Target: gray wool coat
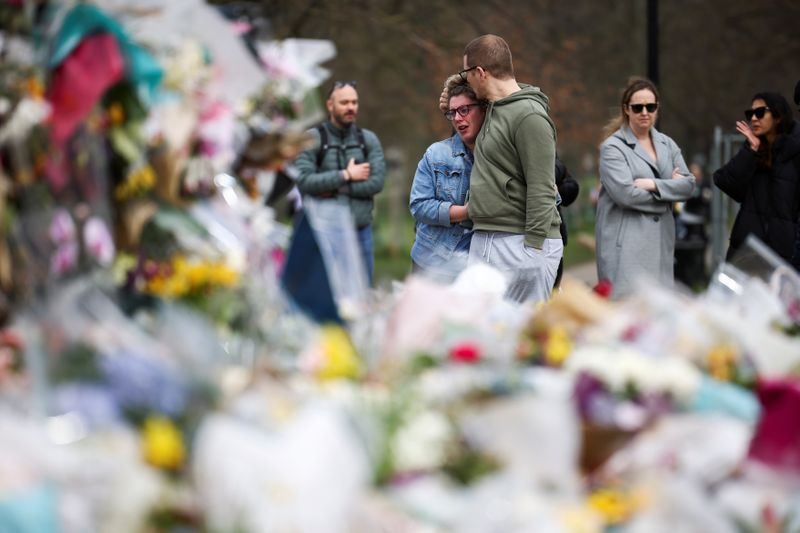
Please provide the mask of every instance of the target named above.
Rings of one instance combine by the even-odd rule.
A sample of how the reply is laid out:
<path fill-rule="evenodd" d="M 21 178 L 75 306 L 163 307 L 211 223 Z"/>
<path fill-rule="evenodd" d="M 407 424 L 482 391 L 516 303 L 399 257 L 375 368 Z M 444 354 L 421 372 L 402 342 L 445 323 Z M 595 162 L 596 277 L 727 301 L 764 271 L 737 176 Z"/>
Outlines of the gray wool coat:
<path fill-rule="evenodd" d="M 626 124 L 604 141 L 600 148 L 599 173 L 602 187 L 599 195 L 596 216 L 596 254 L 598 279 L 608 279 L 612 285 L 612 298 L 618 299 L 629 295 L 635 287 L 635 279 L 643 275 L 666 286 L 674 285 L 673 265 L 675 238 L 675 224 L 672 212 L 672 202 L 688 200 L 694 190 L 695 178 L 689 171 L 678 146 L 672 139 L 652 128 L 651 135 L 658 160 L 654 162 L 637 140 L 631 129 Z M 634 179 L 655 178 L 657 190 L 654 194 L 634 186 Z M 674 168 L 678 168 L 682 176 L 675 179 L 671 177 Z"/>

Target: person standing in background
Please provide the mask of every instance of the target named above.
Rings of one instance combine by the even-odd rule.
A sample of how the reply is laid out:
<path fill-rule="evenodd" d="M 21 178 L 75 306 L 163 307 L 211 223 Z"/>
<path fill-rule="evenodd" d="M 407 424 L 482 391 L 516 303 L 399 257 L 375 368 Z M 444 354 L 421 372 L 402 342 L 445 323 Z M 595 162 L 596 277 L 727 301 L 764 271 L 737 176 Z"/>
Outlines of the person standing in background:
<path fill-rule="evenodd" d="M 468 259 L 470 263 L 485 262 L 507 275 L 514 290 L 508 297 L 520 301 L 541 301 L 549 299 L 563 252 L 563 244 L 560 232 L 560 218 L 556 205 L 555 163 L 556 129 L 550 117 L 547 96 L 536 87 L 518 83 L 514 76 L 511 52 L 505 40 L 495 35 L 485 35 L 471 41 L 464 49 L 462 77 L 474 90 L 477 97 L 489 101 L 483 126 L 476 141 L 475 159 L 470 182 L 469 216 L 475 226 Z"/>
<path fill-rule="evenodd" d="M 466 266 L 472 233 L 468 218 L 466 199 L 469 188 L 476 138 L 484 120 L 486 103 L 478 100 L 472 88 L 457 74 L 448 78 L 445 87 L 449 96 L 447 106 L 443 113 L 456 131 L 451 137 L 433 144 L 428 148 L 419 163 L 412 184 L 409 207 L 416 224 L 416 236 L 411 252 L 413 273 L 420 274 L 445 283 L 452 282 L 460 272 Z"/>
<path fill-rule="evenodd" d="M 617 299 L 630 295 L 635 288 L 635 280 L 640 276 L 649 276 L 667 287 L 674 284 L 674 252 L 676 231 L 672 208 L 673 202 L 687 200 L 694 190 L 695 178 L 689 171 L 677 145 L 673 140 L 655 129 L 659 106 L 659 92 L 651 81 L 644 79 L 633 79 L 623 92 L 618 115 L 604 129 L 605 139 L 600 147 L 599 173 L 602 186 L 599 193 L 596 220 L 596 255 L 598 280 L 607 280 L 611 285 L 611 297 Z"/>
<path fill-rule="evenodd" d="M 367 275 L 371 284 L 374 270 L 374 250 L 372 224 L 373 220 L 374 198 L 383 188 L 385 179 L 385 164 L 383 151 L 377 135 L 369 130 L 356 126 L 359 104 L 355 81 L 335 81 L 331 89 L 326 104 L 329 117 L 326 122 L 306 132 L 314 139 L 313 145 L 296 159 L 295 166 L 298 172 L 297 186 L 301 193 L 325 201 L 337 202 L 349 206 L 355 223 L 357 236 Z"/>
<path fill-rule="evenodd" d="M 772 92 L 759 92 L 752 97 L 750 107 L 744 111 L 746 121 L 736 121 L 736 129 L 747 140 L 732 159 L 714 173 L 714 183 L 735 201 L 741 204 L 731 231 L 729 248 L 726 259 L 731 260 L 750 234 L 762 241 L 786 261 L 792 261 L 798 236 L 798 216 L 800 212 L 798 197 L 800 193 L 800 136 L 796 130 L 800 128 L 793 119 L 789 103 L 782 95 Z"/>

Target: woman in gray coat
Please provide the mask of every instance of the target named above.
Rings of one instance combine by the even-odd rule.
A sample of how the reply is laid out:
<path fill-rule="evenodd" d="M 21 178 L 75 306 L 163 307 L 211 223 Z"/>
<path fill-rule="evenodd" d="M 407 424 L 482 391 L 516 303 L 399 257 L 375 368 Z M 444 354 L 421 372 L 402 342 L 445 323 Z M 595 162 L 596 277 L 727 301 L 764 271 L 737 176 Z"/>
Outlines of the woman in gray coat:
<path fill-rule="evenodd" d="M 658 91 L 653 83 L 645 79 L 636 79 L 629 83 L 622 96 L 620 115 L 607 125 L 604 131 L 606 138 L 600 148 L 599 172 L 602 187 L 598 199 L 596 222 L 596 249 L 598 280 L 609 280 L 612 286 L 612 298 L 618 299 L 629 295 L 635 287 L 635 279 L 643 275 L 668 287 L 674 284 L 673 268 L 675 235 L 675 224 L 672 212 L 672 202 L 687 200 L 693 192 L 695 179 L 688 169 L 677 145 L 673 140 L 655 129 L 659 103 Z"/>

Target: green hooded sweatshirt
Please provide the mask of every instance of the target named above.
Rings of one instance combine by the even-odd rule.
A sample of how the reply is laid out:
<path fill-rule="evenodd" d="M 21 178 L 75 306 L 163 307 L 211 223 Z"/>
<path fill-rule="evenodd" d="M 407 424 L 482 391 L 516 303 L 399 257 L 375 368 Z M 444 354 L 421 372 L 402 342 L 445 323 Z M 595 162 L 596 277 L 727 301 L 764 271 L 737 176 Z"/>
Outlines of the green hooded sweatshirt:
<path fill-rule="evenodd" d="M 555 174 L 554 176 L 556 135 L 555 127 L 548 115 L 548 97 L 538 88 L 520 83 L 521 90 L 490 104 L 476 142 L 473 168 L 471 173 L 468 212 L 476 230 L 505 232 L 525 235 L 525 244 L 541 250 L 545 238 L 561 238 L 559 227 L 560 219 L 556 206 Z"/>

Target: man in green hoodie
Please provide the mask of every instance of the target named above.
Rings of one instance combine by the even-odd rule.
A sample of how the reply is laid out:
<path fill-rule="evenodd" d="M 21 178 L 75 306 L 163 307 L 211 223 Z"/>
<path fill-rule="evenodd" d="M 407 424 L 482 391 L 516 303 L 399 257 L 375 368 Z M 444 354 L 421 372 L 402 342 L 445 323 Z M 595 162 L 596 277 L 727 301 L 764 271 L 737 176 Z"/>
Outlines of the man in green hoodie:
<path fill-rule="evenodd" d="M 479 98 L 490 101 L 483 126 L 476 140 L 468 206 L 469 218 L 473 221 L 475 230 L 470 248 L 469 263 L 485 262 L 506 274 L 510 282 L 508 296 L 519 301 L 542 301 L 548 299 L 552 290 L 559 262 L 563 254 L 554 170 L 556 138 L 555 126 L 548 115 L 548 98 L 539 88 L 519 83 L 515 80 L 510 49 L 501 36 L 485 35 L 470 42 L 465 48 L 461 75 L 472 87 Z"/>

